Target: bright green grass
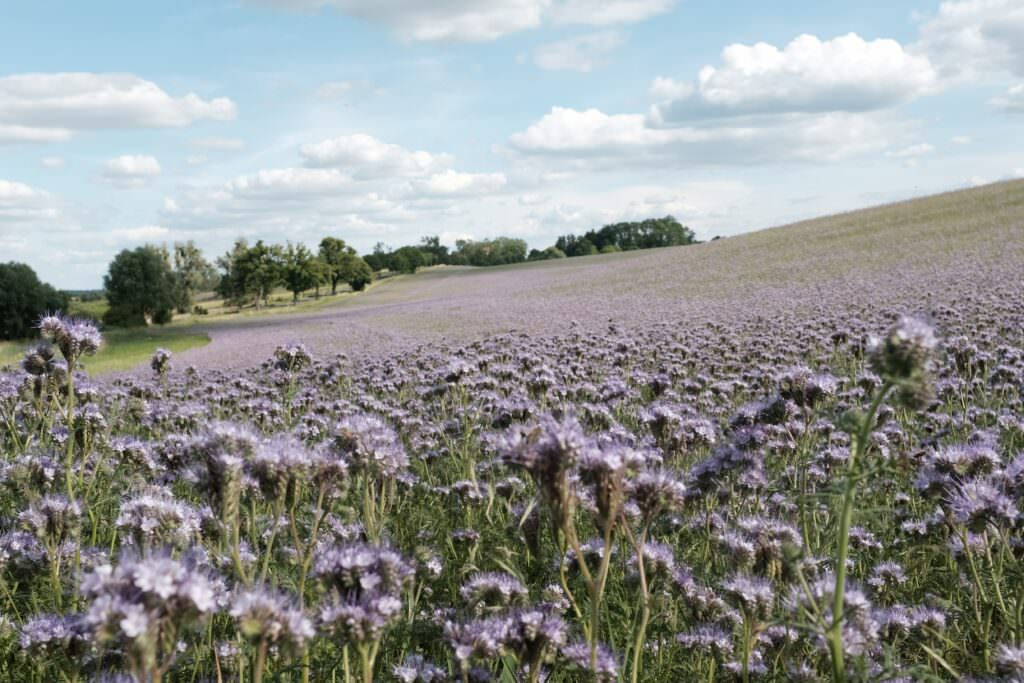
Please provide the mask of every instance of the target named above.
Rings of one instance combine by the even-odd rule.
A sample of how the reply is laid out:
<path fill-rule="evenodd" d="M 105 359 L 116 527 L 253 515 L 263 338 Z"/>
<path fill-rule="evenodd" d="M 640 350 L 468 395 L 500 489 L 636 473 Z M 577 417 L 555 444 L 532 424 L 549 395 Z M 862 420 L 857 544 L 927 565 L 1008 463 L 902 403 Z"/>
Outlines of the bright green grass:
<path fill-rule="evenodd" d="M 104 345 L 96 355 L 84 359 L 85 368 L 89 374 L 94 376 L 129 370 L 147 361 L 156 349 L 161 347 L 176 353 L 208 344 L 211 340 L 206 333 L 193 333 L 170 329 L 159 330 L 145 329 L 119 330 L 119 329 L 103 331 Z M 0 342 L 0 367 L 15 364 L 22 358 L 27 342 Z"/>

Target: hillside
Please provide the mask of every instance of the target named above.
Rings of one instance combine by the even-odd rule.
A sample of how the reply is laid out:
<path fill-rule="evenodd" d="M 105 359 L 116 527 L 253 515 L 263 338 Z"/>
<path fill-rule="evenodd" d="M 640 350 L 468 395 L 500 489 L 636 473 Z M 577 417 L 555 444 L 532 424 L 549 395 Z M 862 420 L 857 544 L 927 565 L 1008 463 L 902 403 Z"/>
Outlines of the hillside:
<path fill-rule="evenodd" d="M 611 320 L 628 325 L 754 317 L 851 302 L 878 307 L 927 308 L 928 302 L 956 305 L 958 281 L 1005 283 L 1005 277 L 1024 279 L 1024 181 L 1013 181 L 953 192 L 796 223 L 698 245 L 487 268 L 440 268 L 380 283 L 370 291 L 335 307 L 312 313 L 205 326 L 214 343 L 181 357 L 202 367 L 246 366 L 266 358 L 277 344 L 302 340 L 319 353 L 345 352 L 354 355 L 399 349 L 440 339 L 467 340 L 515 329 L 532 333 L 562 333 L 574 328 L 602 326 Z"/>

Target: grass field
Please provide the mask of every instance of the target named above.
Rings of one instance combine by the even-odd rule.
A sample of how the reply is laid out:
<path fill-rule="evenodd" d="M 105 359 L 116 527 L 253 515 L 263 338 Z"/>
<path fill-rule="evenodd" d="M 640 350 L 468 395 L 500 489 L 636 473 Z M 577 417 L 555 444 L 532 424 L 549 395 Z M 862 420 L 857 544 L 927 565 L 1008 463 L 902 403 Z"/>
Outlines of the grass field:
<path fill-rule="evenodd" d="M 109 330 L 104 333 L 104 345 L 94 357 L 86 358 L 84 362 L 85 368 L 91 375 L 101 375 L 129 370 L 146 362 L 157 348 L 165 348 L 175 353 L 202 346 L 210 343 L 210 338 L 206 333 L 171 328 L 167 329 L 119 330 Z M 22 357 L 25 349 L 29 342 L 0 342 L 0 367 L 17 364 Z"/>

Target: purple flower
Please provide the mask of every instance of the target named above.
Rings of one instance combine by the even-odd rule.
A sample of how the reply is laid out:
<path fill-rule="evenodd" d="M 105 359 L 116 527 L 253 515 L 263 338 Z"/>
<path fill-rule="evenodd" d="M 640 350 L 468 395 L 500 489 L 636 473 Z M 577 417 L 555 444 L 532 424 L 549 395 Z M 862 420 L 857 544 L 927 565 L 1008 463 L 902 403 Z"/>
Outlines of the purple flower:
<path fill-rule="evenodd" d="M 237 620 L 240 632 L 247 638 L 255 642 L 264 642 L 297 650 L 302 649 L 307 641 L 315 635 L 312 623 L 308 617 L 295 605 L 293 600 L 279 593 L 273 592 L 264 587 L 255 587 L 237 591 L 232 599 L 229 614 Z"/>
<path fill-rule="evenodd" d="M 519 579 L 509 574 L 501 572 L 488 572 L 475 574 L 460 588 L 460 595 L 472 609 L 488 610 L 494 608 L 500 608 L 523 602 L 527 596 L 527 590 Z"/>

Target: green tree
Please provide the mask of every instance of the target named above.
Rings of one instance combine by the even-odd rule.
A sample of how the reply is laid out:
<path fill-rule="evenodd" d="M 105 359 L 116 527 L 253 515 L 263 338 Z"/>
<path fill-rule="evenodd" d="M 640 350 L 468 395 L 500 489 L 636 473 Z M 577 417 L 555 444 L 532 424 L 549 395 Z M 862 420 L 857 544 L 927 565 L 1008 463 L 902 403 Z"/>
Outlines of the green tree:
<path fill-rule="evenodd" d="M 260 240 L 242 254 L 238 266 L 240 271 L 245 293 L 252 296 L 257 310 L 268 301 L 273 289 L 282 283 L 284 261 L 282 248 L 278 245 L 267 245 Z"/>
<path fill-rule="evenodd" d="M 248 242 L 242 238 L 238 238 L 231 249 L 216 260 L 217 266 L 223 271 L 215 291 L 227 301 L 240 306 L 247 297 L 244 278 L 239 268 L 245 253 L 249 250 Z"/>
<path fill-rule="evenodd" d="M 5 264 L 0 264 L 0 339 L 21 339 L 36 335 L 35 324 L 44 313 L 66 310 L 68 301 L 65 294 L 40 281 L 32 268 L 24 263 L 10 262 Z"/>
<path fill-rule="evenodd" d="M 326 237 L 321 240 L 319 247 L 319 256 L 328 267 L 332 294 L 336 294 L 337 286 L 340 282 L 347 282 L 346 272 L 351 269 L 351 262 L 357 253 L 342 240 L 334 237 Z"/>
<path fill-rule="evenodd" d="M 176 277 L 171 267 L 168 250 L 151 245 L 146 245 L 132 250 L 122 250 L 109 265 L 108 273 L 104 278 L 104 285 L 110 307 L 104 317 L 106 323 L 119 325 L 142 325 L 150 323 L 165 324 L 171 320 L 178 297 Z"/>
<path fill-rule="evenodd" d="M 177 309 L 179 313 L 184 313 L 191 309 L 194 302 L 195 295 L 199 292 L 212 290 L 218 285 L 218 279 L 215 267 L 204 258 L 200 249 L 191 240 L 186 243 L 174 243 L 174 272 L 177 283 Z"/>
<path fill-rule="evenodd" d="M 388 268 L 403 273 L 413 273 L 420 267 L 427 266 L 423 251 L 413 246 L 403 246 L 391 254 L 389 259 Z"/>
<path fill-rule="evenodd" d="M 320 265 L 322 263 L 305 245 L 288 243 L 282 254 L 281 277 L 287 289 L 293 293 L 293 303 L 297 302 L 301 292 L 311 289 L 320 284 L 323 280 L 324 272 Z"/>

